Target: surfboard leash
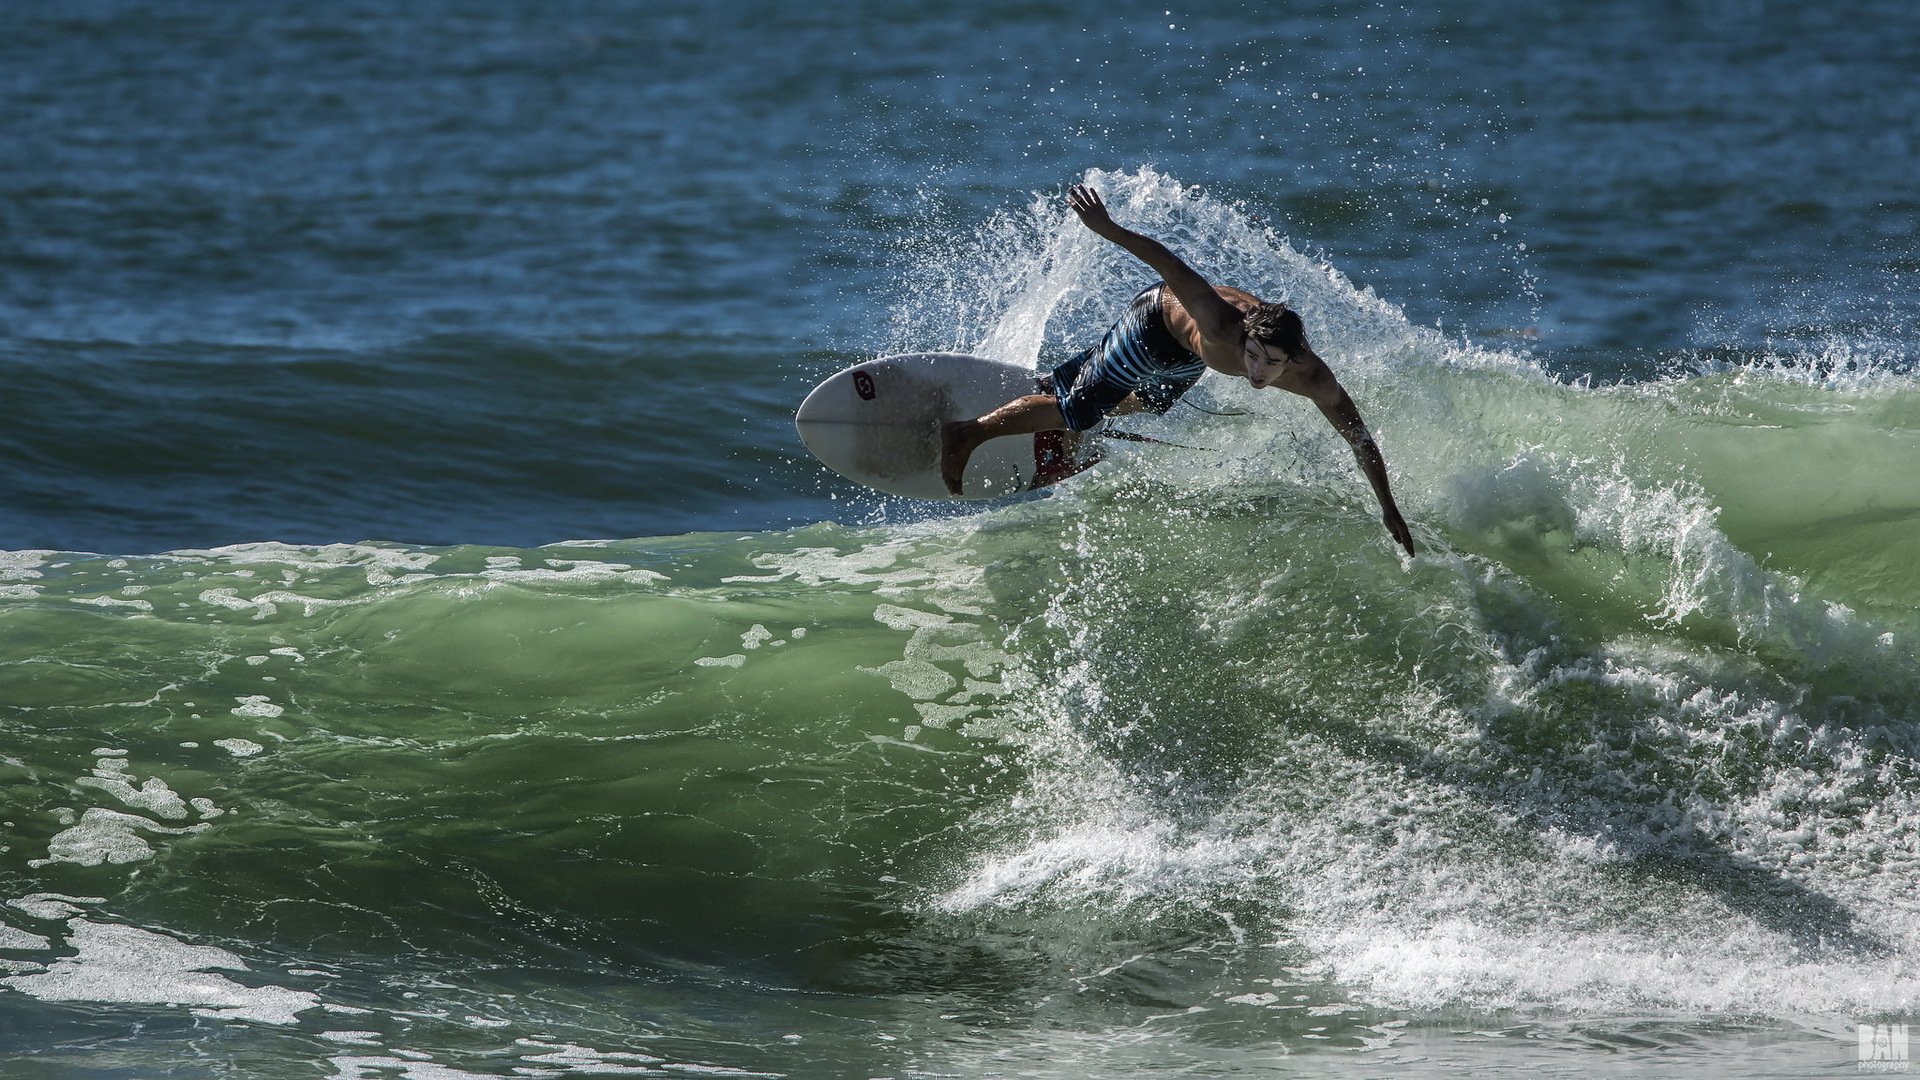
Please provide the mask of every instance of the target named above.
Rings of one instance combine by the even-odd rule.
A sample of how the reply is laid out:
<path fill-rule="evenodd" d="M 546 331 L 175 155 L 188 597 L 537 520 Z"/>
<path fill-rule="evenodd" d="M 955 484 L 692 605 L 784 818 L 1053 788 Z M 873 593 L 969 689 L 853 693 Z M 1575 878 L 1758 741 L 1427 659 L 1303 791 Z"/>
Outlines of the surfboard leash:
<path fill-rule="evenodd" d="M 1247 411 L 1218 411 L 1205 408 L 1179 398 L 1176 403 L 1209 415 L 1227 417 L 1253 415 Z"/>
<path fill-rule="evenodd" d="M 1182 449 L 1219 453 L 1216 448 L 1200 447 L 1177 443 L 1137 433 L 1107 429 L 1102 429 L 1100 433 L 1103 437 L 1127 441 L 1159 445 Z"/>

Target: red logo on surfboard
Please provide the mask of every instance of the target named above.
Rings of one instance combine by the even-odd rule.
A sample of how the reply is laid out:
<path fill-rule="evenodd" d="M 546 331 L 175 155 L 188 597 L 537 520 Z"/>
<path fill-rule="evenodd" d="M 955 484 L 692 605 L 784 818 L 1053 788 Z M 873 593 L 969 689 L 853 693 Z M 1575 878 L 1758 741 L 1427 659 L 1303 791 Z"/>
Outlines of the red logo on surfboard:
<path fill-rule="evenodd" d="M 853 375 L 854 387 L 862 400 L 873 400 L 876 395 L 875 385 L 870 375 L 864 371 L 856 371 Z"/>

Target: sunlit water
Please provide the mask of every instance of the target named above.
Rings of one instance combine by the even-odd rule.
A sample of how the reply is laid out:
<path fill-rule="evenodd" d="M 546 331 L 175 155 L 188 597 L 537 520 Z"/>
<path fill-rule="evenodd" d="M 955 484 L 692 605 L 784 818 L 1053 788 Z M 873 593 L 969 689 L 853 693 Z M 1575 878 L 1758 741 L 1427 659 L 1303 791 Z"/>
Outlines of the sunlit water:
<path fill-rule="evenodd" d="M 1920 972 L 1920 697 L 1920 391 L 1913 380 L 1911 118 L 1913 15 L 1898 5 L 1761 20 L 1739 4 L 1609 17 L 1499 5 L 1469 19 L 1336 5 L 1272 20 L 1030 6 L 690 13 L 514 5 L 355 9 L 100 6 L 28 18 L 4 48 L 24 152 L 4 180 L 0 360 L 8 391 L 0 607 L 0 1074 L 25 1076 L 1006 1075 L 1796 1075 L 1856 1067 L 1858 1025 L 1907 1022 Z M 1082 178 L 1217 279 L 1292 303 L 1378 433 L 1422 557 L 1398 557 L 1348 454 L 1308 403 L 1210 379 L 1170 416 L 1131 424 L 1197 449 L 1129 445 L 1049 496 L 955 514 L 866 496 L 804 458 L 788 419 L 807 386 L 878 351 L 954 349 L 1047 364 L 1099 332 L 1146 272 L 1065 215 L 1058 186 Z"/>

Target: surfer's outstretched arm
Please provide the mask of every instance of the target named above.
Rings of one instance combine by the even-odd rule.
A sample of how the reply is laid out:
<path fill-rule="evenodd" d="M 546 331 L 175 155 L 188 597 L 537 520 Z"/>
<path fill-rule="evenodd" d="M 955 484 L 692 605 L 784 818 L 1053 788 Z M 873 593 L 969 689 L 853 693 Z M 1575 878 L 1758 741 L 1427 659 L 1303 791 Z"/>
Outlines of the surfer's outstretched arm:
<path fill-rule="evenodd" d="M 1384 459 L 1350 396 L 1329 372 L 1307 393 L 1338 433 L 1349 443 L 1383 510 L 1383 522 L 1394 540 L 1412 557 L 1416 552 L 1412 537 L 1391 493 Z"/>
<path fill-rule="evenodd" d="M 1121 247 L 1143 261 L 1158 274 L 1193 318 L 1202 335 L 1211 340 L 1235 344 L 1240 340 L 1243 312 L 1227 301 L 1199 274 L 1159 241 L 1121 226 L 1112 220 L 1099 194 L 1088 185 L 1071 186 L 1067 195 L 1069 206 L 1090 230 Z"/>

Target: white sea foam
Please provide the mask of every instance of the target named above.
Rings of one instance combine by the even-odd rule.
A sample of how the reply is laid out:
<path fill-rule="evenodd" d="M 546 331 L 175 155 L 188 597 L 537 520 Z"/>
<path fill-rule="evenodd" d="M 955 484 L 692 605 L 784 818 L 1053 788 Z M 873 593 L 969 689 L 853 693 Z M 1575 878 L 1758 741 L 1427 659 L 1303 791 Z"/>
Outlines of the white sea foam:
<path fill-rule="evenodd" d="M 676 1062 L 653 1055 L 618 1051 L 601 1051 L 588 1046 L 523 1038 L 515 1041 L 515 1075 L 544 1076 L 706 1076 L 754 1080 L 782 1075 L 700 1063 Z M 429 1055 L 405 1050 L 392 1050 L 389 1056 L 341 1056 L 330 1059 L 339 1076 L 359 1080 L 382 1080 L 396 1075 L 404 1080 L 477 1080 L 482 1075 L 435 1063 Z M 336 1041 L 357 1045 L 369 1044 L 360 1038 L 374 1033 L 344 1031 Z"/>
<path fill-rule="evenodd" d="M 494 582 L 529 585 L 598 585 L 612 583 L 644 586 L 667 580 L 666 575 L 653 570 L 585 560 L 547 560 L 546 567 L 521 567 L 516 558 L 514 566 L 491 566 L 479 576 Z"/>
<path fill-rule="evenodd" d="M 327 1062 L 336 1070 L 336 1075 L 344 1080 L 389 1080 L 396 1076 L 404 1080 L 488 1080 L 488 1074 L 475 1073 L 433 1063 L 399 1056 L 337 1056 Z"/>
<path fill-rule="evenodd" d="M 0 552 L 0 582 L 17 581 L 35 579 L 43 576 L 42 568 L 59 553 L 45 550 L 13 550 Z"/>
<path fill-rule="evenodd" d="M 253 611 L 255 621 L 265 620 L 277 614 L 281 605 L 298 605 L 304 618 L 310 618 L 320 611 L 365 605 L 375 600 L 370 596 L 351 599 L 336 599 L 308 596 L 284 590 L 270 590 L 251 597 L 242 597 L 237 588 L 223 587 L 202 591 L 197 598 L 203 603 L 223 609 L 237 611 Z"/>
<path fill-rule="evenodd" d="M 320 1038 L 333 1042 L 363 1046 L 375 1046 L 380 1044 L 381 1040 L 379 1033 L 370 1031 L 346 1030 L 320 1032 Z"/>
<path fill-rule="evenodd" d="M 1649 1007 L 1711 1013 L 1785 1015 L 1816 1013 L 1840 1015 L 1909 1011 L 1920 998 L 1914 965 L 1905 961 L 1830 962 L 1795 957 L 1793 944 L 1767 935 L 1753 936 L 1749 925 L 1735 925 L 1717 933 L 1697 927 L 1682 940 L 1662 940 L 1625 932 L 1513 932 L 1468 922 L 1446 922 L 1413 930 L 1382 926 L 1330 933 L 1320 941 L 1344 981 L 1366 988 L 1370 996 L 1406 1007 L 1437 1009 L 1467 1001 L 1481 1008 L 1528 1008 L 1550 1003 L 1557 1009 L 1621 1011 Z"/>
<path fill-rule="evenodd" d="M 735 575 L 722 578 L 723 583 L 767 583 L 791 580 L 807 585 L 863 583 L 900 585 L 925 583 L 932 577 L 926 570 L 911 565 L 894 570 L 904 552 L 902 544 L 873 544 L 850 553 L 830 548 L 803 548 L 785 552 L 757 554 L 752 561 L 773 572 L 763 575 Z"/>
<path fill-rule="evenodd" d="M 6 901 L 7 906 L 20 910 L 32 918 L 46 920 L 63 920 L 83 912 L 87 906 L 102 904 L 106 900 L 101 897 L 79 897 L 53 893 L 37 893 Z"/>
<path fill-rule="evenodd" d="M 1220 399 L 1256 413 L 1216 427 L 1249 448 L 1238 460 L 1190 466 L 1171 454 L 1141 460 L 1153 476 L 1153 536 L 1100 519 L 1142 512 L 1120 472 L 1095 473 L 1052 503 L 1067 590 L 1047 603 L 1043 687 L 1017 699 L 1033 772 L 1011 804 L 986 810 L 979 834 L 1006 838 L 975 851 L 930 907 L 971 917 L 1089 913 L 1111 928 L 1218 911 L 1266 912 L 1338 982 L 1374 1005 L 1854 1015 L 1911 1010 L 1920 981 L 1919 808 L 1912 770 L 1913 621 L 1898 606 L 1920 491 L 1898 416 L 1909 412 L 1913 380 L 1808 380 L 1796 400 L 1740 398 L 1749 388 L 1664 382 L 1599 388 L 1555 382 L 1528 357 L 1446 341 L 1274 238 L 1146 171 L 1096 177 L 1120 217 L 1201 243 L 1227 280 L 1290 299 L 1377 431 L 1426 553 L 1405 568 L 1347 554 L 1352 533 L 1380 539 L 1370 493 L 1316 415 L 1237 385 L 1216 385 Z M 1005 285 L 947 341 L 926 331 L 917 295 L 902 327 L 943 347 L 1029 352 L 1057 327 L 1063 345 L 1098 331 L 1131 268 L 1059 239 L 1072 225 L 1049 199 L 987 231 L 982 258 L 948 285 L 966 295 L 980 272 Z M 1803 457 L 1831 444 L 1858 449 L 1873 482 L 1837 476 L 1803 499 L 1760 491 L 1779 451 L 1739 434 L 1765 422 Z M 870 667 L 925 703 L 948 694 L 930 655 Z M 1893 550 L 1856 577 L 1819 542 L 1880 521 L 1861 543 Z M 904 594 L 877 618 L 915 635 L 945 624 Z M 1742 547 L 1742 533 L 1808 544 L 1799 564 Z M 1237 528 L 1249 498 L 1283 510 L 1264 530 Z M 1190 549 L 1191 579 L 1156 554 L 1168 544 Z M 1168 573 L 1170 600 L 1139 580 Z M 1818 510 L 1801 533 L 1795 507 Z"/>
<path fill-rule="evenodd" d="M 248 968 L 234 953 L 214 947 L 189 945 L 169 936 L 129 926 L 74 919 L 69 925 L 66 944 L 75 954 L 57 958 L 44 973 L 0 979 L 0 984 L 45 1001 L 184 1006 L 197 1015 L 274 1024 L 294 1024 L 298 1014 L 319 1004 L 317 994 L 274 986 L 248 986 L 213 972 Z"/>
<path fill-rule="evenodd" d="M 342 544 L 305 547 L 268 542 L 224 546 L 207 550 L 184 550 L 171 553 L 176 558 L 205 559 L 235 565 L 267 564 L 302 571 L 327 571 L 347 567 L 362 568 L 373 574 L 385 575 L 387 582 L 396 574 L 429 570 L 441 558 L 437 554 L 393 546 Z"/>
<path fill-rule="evenodd" d="M 564 1066 L 572 1068 L 614 1066 L 618 1073 L 620 1065 L 650 1065 L 665 1064 L 665 1059 L 643 1054 L 598 1051 L 586 1046 L 568 1043 L 554 1044 L 528 1039 L 518 1039 L 515 1045 L 536 1052 L 527 1054 L 521 1059 L 529 1062 Z"/>
<path fill-rule="evenodd" d="M 271 719 L 284 715 L 284 707 L 273 703 L 266 695 L 248 695 L 235 698 L 239 705 L 229 711 L 232 715 L 241 717 Z"/>
<path fill-rule="evenodd" d="M 22 950 L 45 949 L 52 945 L 49 939 L 12 926 L 0 924 L 0 950 Z"/>
<path fill-rule="evenodd" d="M 103 608 L 118 608 L 143 612 L 153 611 L 153 604 L 149 601 L 137 598 L 127 599 L 108 596 L 94 596 L 92 597 L 70 597 L 68 602 Z"/>
<path fill-rule="evenodd" d="M 148 818 L 95 807 L 83 812 L 76 823 L 56 834 L 49 841 L 49 853 L 46 859 L 30 860 L 29 865 L 37 867 L 60 863 L 70 863 L 81 866 L 116 865 L 146 860 L 154 855 L 153 847 L 139 834 L 180 835 L 206 830 L 205 823 L 181 827 L 165 827 Z"/>
<path fill-rule="evenodd" d="M 168 819 L 181 819 L 188 816 L 186 801 L 158 777 L 149 778 L 136 788 L 128 777 L 129 763 L 121 756 L 126 752 L 117 750 L 97 751 L 98 756 L 91 775 L 77 778 L 76 785 L 102 790 L 126 805 Z"/>

